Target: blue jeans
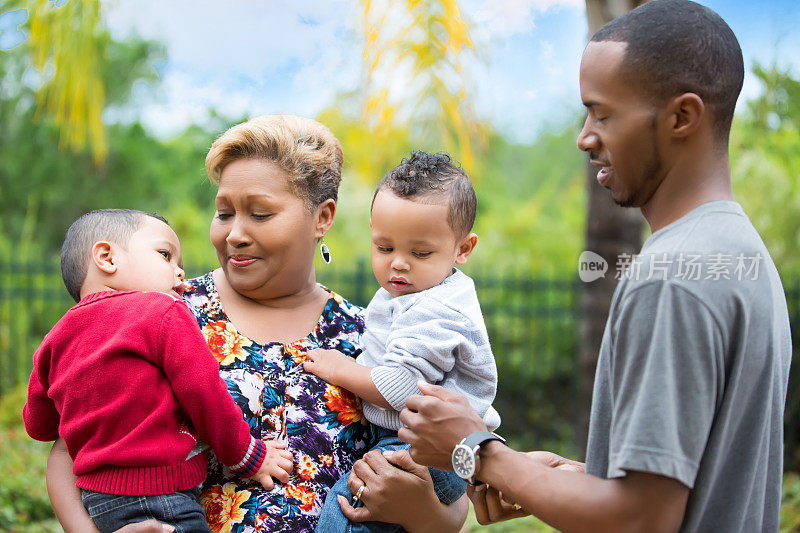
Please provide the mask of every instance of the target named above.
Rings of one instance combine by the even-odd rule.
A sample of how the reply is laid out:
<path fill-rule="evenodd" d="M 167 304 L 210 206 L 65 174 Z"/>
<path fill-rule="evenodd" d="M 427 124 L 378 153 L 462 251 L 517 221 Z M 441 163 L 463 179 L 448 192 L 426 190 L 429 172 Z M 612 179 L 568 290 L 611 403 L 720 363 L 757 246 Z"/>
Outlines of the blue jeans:
<path fill-rule="evenodd" d="M 203 532 L 211 533 L 204 514 L 198 500 L 201 489 L 195 488 L 163 495 L 138 496 L 114 495 L 81 489 L 81 496 L 83 504 L 95 524 L 102 533 L 110 533 L 128 524 L 153 519 L 175 526 L 175 533 Z"/>
<path fill-rule="evenodd" d="M 328 493 L 315 532 L 320 533 L 338 532 L 355 533 L 392 533 L 405 531 L 400 525 L 381 522 L 365 522 L 361 523 L 351 522 L 343 515 L 336 495 L 342 495 L 351 502 L 354 496 L 347 487 L 348 476 L 345 475 L 338 480 Z M 441 502 L 448 505 L 458 500 L 466 492 L 466 482 L 452 472 L 429 468 L 434 487 L 434 491 Z M 372 449 L 391 450 L 407 449 L 410 447 L 397 438 L 397 432 L 376 426 L 372 426 L 373 437 L 377 442 Z M 353 505 L 358 508 L 363 505 L 360 500 Z"/>

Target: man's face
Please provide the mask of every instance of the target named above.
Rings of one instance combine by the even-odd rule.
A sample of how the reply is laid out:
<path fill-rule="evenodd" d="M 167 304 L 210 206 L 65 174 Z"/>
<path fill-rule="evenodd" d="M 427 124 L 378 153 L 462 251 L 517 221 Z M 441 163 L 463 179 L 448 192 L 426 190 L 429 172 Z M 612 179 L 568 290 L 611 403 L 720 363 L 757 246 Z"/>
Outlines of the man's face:
<path fill-rule="evenodd" d="M 664 174 L 657 133 L 658 109 L 646 99 L 641 90 L 622 78 L 619 72 L 626 47 L 626 43 L 608 42 L 590 42 L 583 55 L 580 70 L 580 85 L 582 101 L 587 110 L 587 118 L 577 140 L 578 148 L 589 153 L 592 165 L 599 167 L 597 179 L 600 184 L 610 190 L 615 203 L 625 207 L 641 207 L 649 201 L 663 179 Z"/>

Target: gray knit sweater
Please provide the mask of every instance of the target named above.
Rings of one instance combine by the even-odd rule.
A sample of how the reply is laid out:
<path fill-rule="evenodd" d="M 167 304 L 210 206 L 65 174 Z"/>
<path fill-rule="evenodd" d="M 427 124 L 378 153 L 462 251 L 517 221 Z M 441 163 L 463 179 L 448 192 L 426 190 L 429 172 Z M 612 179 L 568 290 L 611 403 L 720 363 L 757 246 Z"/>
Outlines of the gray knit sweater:
<path fill-rule="evenodd" d="M 366 309 L 366 330 L 363 338 L 364 352 L 356 359 L 360 364 L 372 368 L 371 377 L 378 390 L 394 409 L 386 409 L 363 401 L 363 414 L 372 423 L 388 429 L 400 429 L 399 411 L 404 408 L 408 396 L 421 393 L 415 383 L 420 379 L 462 394 L 492 431 L 500 425 L 499 413 L 491 406 L 497 390 L 497 371 L 473 281 L 459 270 L 454 269 L 454 273 L 437 286 L 417 293 L 393 297 L 384 288 L 380 288 Z"/>

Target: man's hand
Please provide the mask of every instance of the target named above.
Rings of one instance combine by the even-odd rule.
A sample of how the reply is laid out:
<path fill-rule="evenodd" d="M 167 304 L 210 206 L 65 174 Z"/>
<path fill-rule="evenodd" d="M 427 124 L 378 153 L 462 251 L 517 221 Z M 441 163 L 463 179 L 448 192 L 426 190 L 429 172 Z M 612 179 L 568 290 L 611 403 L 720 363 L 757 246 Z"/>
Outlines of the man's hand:
<path fill-rule="evenodd" d="M 585 471 L 585 463 L 580 462 L 564 458 L 554 453 L 546 451 L 533 451 L 525 453 L 528 457 L 546 466 L 557 469 L 562 470 L 584 473 Z"/>
<path fill-rule="evenodd" d="M 467 492 L 473 504 L 477 521 L 482 525 L 486 525 L 516 518 L 530 514 L 524 507 L 510 497 L 504 494 L 497 489 L 488 485 L 483 484 L 476 486 L 468 486 Z M 545 451 L 533 451 L 523 454 L 527 459 L 535 461 L 550 468 L 583 473 L 585 469 L 585 464 L 564 458 L 554 453 Z"/>
<path fill-rule="evenodd" d="M 470 433 L 488 429 L 479 416 L 474 412 L 465 397 L 441 387 L 420 381 L 417 385 L 424 395 L 411 395 L 406 402 L 407 407 L 400 412 L 400 420 L 405 426 L 398 431 L 398 438 L 411 445 L 410 453 L 415 462 L 441 469 L 452 470 L 451 457 L 454 446 Z"/>
<path fill-rule="evenodd" d="M 305 371 L 313 374 L 327 382 L 333 385 L 341 386 L 341 372 L 355 363 L 354 359 L 345 355 L 337 350 L 329 349 L 316 349 L 308 352 L 303 367 Z"/>
<path fill-rule="evenodd" d="M 257 481 L 267 490 L 271 490 L 274 486 L 273 477 L 283 483 L 288 483 L 290 478 L 289 474 L 292 470 L 292 455 L 291 451 L 287 450 L 285 443 L 273 440 L 263 441 L 266 446 L 266 456 L 260 468 L 252 477 L 253 480 Z"/>

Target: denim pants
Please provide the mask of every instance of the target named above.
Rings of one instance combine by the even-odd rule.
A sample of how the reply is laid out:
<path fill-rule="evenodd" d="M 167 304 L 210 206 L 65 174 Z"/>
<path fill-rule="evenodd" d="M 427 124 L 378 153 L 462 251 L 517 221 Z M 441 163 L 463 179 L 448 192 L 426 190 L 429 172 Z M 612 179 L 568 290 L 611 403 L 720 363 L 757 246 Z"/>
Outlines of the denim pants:
<path fill-rule="evenodd" d="M 102 533 L 110 533 L 128 524 L 153 519 L 175 526 L 175 533 L 203 532 L 210 533 L 210 529 L 206 521 L 205 515 L 198 501 L 201 489 L 195 488 L 163 495 L 133 496 L 108 494 L 82 489 L 81 496 L 83 504 L 95 524 Z"/>
<path fill-rule="evenodd" d="M 338 532 L 355 533 L 392 533 L 405 531 L 400 525 L 381 522 L 366 522 L 360 523 L 350 522 L 342 512 L 336 496 L 341 494 L 351 502 L 354 496 L 347 488 L 348 474 L 338 480 L 328 493 L 315 532 L 320 533 Z M 434 491 L 441 502 L 448 505 L 458 500 L 466 492 L 466 482 L 452 472 L 429 468 L 434 487 Z M 372 432 L 376 445 L 371 449 L 392 450 L 407 449 L 410 447 L 397 438 L 397 432 L 376 426 L 372 426 Z M 353 505 L 358 508 L 363 505 L 360 500 Z"/>

